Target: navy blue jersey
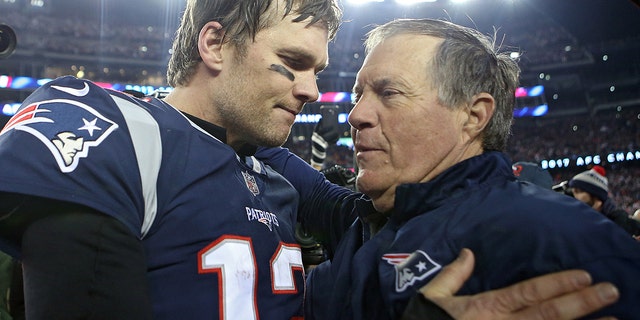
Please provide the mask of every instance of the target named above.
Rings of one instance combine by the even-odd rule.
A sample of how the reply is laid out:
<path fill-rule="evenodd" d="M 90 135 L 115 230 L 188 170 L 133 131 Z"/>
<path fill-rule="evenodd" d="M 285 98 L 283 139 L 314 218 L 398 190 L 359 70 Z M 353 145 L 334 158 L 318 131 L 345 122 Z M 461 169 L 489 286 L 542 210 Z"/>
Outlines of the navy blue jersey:
<path fill-rule="evenodd" d="M 298 220 L 305 230 L 314 235 L 326 247 L 329 258 L 333 255 L 334 250 L 344 233 L 357 217 L 356 212 L 368 212 L 375 211 L 369 201 L 361 201 L 362 195 L 344 187 L 339 186 L 328 181 L 322 173 L 312 167 L 302 159 L 283 148 L 266 148 L 258 147 L 255 157 L 262 161 L 281 174 L 293 185 L 300 195 L 300 200 L 298 212 Z"/>
<path fill-rule="evenodd" d="M 233 149 L 191 121 L 179 111 L 157 99 L 140 100 L 119 92 L 103 89 L 90 82 L 67 76 L 47 83 L 28 97 L 0 134 L 0 191 L 20 193 L 72 202 L 91 207 L 118 219 L 143 241 L 148 259 L 148 269 L 155 319 L 289 319 L 301 316 L 304 287 L 304 274 L 300 249 L 295 240 L 294 231 L 299 196 L 287 180 L 254 157 L 237 155 Z"/>

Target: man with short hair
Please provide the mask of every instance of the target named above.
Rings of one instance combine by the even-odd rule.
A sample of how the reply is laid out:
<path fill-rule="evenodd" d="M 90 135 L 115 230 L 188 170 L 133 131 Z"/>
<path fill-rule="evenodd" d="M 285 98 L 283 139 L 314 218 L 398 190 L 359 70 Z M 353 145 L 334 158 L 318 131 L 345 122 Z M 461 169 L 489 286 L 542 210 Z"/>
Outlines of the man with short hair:
<path fill-rule="evenodd" d="M 613 224 L 560 194 L 518 181 L 514 178 L 510 161 L 504 153 L 511 126 L 519 68 L 507 52 L 497 52 L 493 40 L 475 30 L 444 21 L 425 19 L 393 21 L 376 28 L 368 34 L 365 44 L 367 54 L 354 86 L 356 103 L 349 116 L 358 166 L 357 189 L 370 197 L 376 210 L 388 214 L 389 219 L 380 232 L 362 244 L 347 236 L 338 249 L 353 252 L 350 259 L 332 261 L 331 268 L 319 268 L 309 276 L 312 283 L 334 283 L 330 296 L 310 287 L 310 299 L 336 303 L 337 316 L 331 318 L 374 319 L 393 318 L 401 314 L 413 292 L 430 281 L 443 265 L 453 260 L 462 247 L 470 248 L 479 259 L 473 274 L 460 293 L 470 294 L 520 281 L 525 278 L 564 268 L 586 268 L 597 279 L 613 282 L 620 290 L 621 300 L 593 316 L 611 315 L 622 319 L 633 318 L 640 314 L 640 307 L 635 300 L 640 294 L 640 246 Z"/>
<path fill-rule="evenodd" d="M 168 81 L 175 89 L 163 100 L 151 98 L 136 99 L 121 92 L 103 89 L 89 81 L 64 76 L 48 83 L 30 95 L 0 134 L 0 248 L 23 261 L 27 319 L 290 319 L 302 316 L 304 281 L 300 251 L 293 232 L 297 217 L 297 193 L 283 177 L 252 157 L 256 145 L 278 146 L 284 143 L 303 104 L 318 99 L 316 76 L 328 63 L 328 42 L 336 35 L 342 14 L 336 0 L 281 0 L 257 1 L 218 0 L 188 0 L 177 34 L 168 68 Z"/>
<path fill-rule="evenodd" d="M 519 69 L 508 53 L 497 52 L 493 40 L 475 30 L 444 21 L 427 19 L 399 19 L 372 29 L 365 41 L 366 58 L 357 75 L 354 90 L 356 101 L 348 119 L 351 125 L 357 168 L 356 190 L 367 195 L 353 205 L 360 217 L 337 242 L 333 238 L 323 239 L 332 258 L 310 271 L 305 319 L 393 319 L 422 313 L 414 307 L 423 305 L 422 300 L 413 304 L 421 287 L 428 284 L 465 248 L 472 249 L 477 262 L 469 281 L 461 285 L 460 294 L 472 294 L 507 285 L 548 272 L 569 268 L 587 269 L 598 281 L 610 281 L 620 288 L 621 300 L 593 316 L 613 315 L 621 319 L 635 318 L 640 312 L 636 299 L 640 294 L 640 248 L 634 240 L 612 223 L 586 206 L 550 189 L 517 180 L 513 173 L 512 162 L 504 153 L 511 126 Z M 300 190 L 311 190 L 293 162 L 268 161 Z M 322 195 L 301 192 L 301 203 L 322 205 Z M 379 213 L 357 210 L 371 203 Z M 425 292 L 426 296 L 436 302 L 433 293 Z M 323 234 L 322 230 L 308 230 L 313 234 Z M 500 314 L 488 318 L 501 319 Z"/>

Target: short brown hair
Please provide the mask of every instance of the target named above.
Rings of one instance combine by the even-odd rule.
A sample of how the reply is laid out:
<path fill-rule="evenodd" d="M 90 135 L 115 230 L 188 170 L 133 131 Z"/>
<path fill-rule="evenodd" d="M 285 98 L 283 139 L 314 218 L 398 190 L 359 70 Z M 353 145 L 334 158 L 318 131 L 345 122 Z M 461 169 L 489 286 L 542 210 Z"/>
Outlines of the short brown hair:
<path fill-rule="evenodd" d="M 299 22 L 311 17 L 310 25 L 320 22 L 325 25 L 329 33 L 329 40 L 334 38 L 340 25 L 342 17 L 342 11 L 335 0 L 188 0 L 172 48 L 172 55 L 168 65 L 167 78 L 170 86 L 184 85 L 190 80 L 196 65 L 200 60 L 197 43 L 200 30 L 208 21 L 219 21 L 225 32 L 224 41 L 231 43 L 242 51 L 248 40 L 253 40 L 258 32 L 272 25 L 276 21 L 274 12 L 279 12 L 277 7 L 280 3 L 284 3 L 284 13 L 283 18 L 293 11 L 298 15 L 292 22 Z"/>

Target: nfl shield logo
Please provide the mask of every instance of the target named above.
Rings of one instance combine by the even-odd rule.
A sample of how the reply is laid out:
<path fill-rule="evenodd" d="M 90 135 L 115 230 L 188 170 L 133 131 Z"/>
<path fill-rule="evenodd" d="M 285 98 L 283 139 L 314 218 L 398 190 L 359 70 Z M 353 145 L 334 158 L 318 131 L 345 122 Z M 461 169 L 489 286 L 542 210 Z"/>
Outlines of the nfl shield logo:
<path fill-rule="evenodd" d="M 257 196 L 260 192 L 256 181 L 254 177 L 247 172 L 243 171 L 242 172 L 244 179 L 247 187 L 251 193 L 255 196 Z"/>

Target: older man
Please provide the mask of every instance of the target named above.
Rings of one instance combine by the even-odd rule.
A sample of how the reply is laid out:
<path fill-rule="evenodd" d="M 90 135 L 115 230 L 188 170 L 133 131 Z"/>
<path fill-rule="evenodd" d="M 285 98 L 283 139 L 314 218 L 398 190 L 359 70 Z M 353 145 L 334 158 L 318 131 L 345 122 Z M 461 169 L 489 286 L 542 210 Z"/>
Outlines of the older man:
<path fill-rule="evenodd" d="M 360 218 L 334 247 L 335 239 L 326 240 L 333 259 L 316 267 L 309 276 L 307 319 L 394 319 L 401 316 L 409 302 L 421 286 L 429 283 L 444 265 L 453 261 L 462 248 L 470 248 L 477 258 L 476 268 L 459 293 L 471 294 L 501 287 L 541 274 L 568 268 L 587 269 L 597 281 L 611 281 L 620 288 L 621 301 L 596 315 L 613 315 L 622 319 L 638 317 L 640 308 L 634 300 L 640 295 L 640 248 L 634 240 L 607 219 L 575 200 L 536 185 L 518 181 L 512 172 L 511 161 L 503 153 L 509 136 L 519 69 L 508 53 L 497 53 L 491 39 L 474 30 L 440 20 L 395 20 L 374 29 L 365 42 L 367 55 L 353 87 L 357 101 L 349 116 L 355 148 L 358 171 L 356 187 L 369 198 L 373 206 L 383 217 L 360 212 Z M 296 184 L 296 177 L 284 166 L 285 176 Z M 316 196 L 302 195 L 302 203 L 313 202 L 304 198 Z"/>
<path fill-rule="evenodd" d="M 589 270 L 595 279 L 611 281 L 620 288 L 621 301 L 602 312 L 625 319 L 640 315 L 640 306 L 633 301 L 640 295 L 640 247 L 615 225 L 574 200 L 514 179 L 510 161 L 503 153 L 509 135 L 519 70 L 517 64 L 505 53 L 495 52 L 492 40 L 471 29 L 438 20 L 398 20 L 377 28 L 370 33 L 366 42 L 367 57 L 358 75 L 354 89 L 357 102 L 349 117 L 352 126 L 358 169 L 357 188 L 370 197 L 377 211 L 388 213 L 389 220 L 380 232 L 362 245 L 344 242 L 342 249 L 355 250 L 354 259 L 333 262 L 337 265 L 316 274 L 314 280 L 335 279 L 346 273 L 351 275 L 348 286 L 336 281 L 336 288 L 349 287 L 348 291 L 334 290 L 323 298 L 335 302 L 350 301 L 340 314 L 365 319 L 393 317 L 401 313 L 408 299 L 418 287 L 428 282 L 463 247 L 471 248 L 479 260 L 471 280 L 462 288 L 462 293 L 473 293 L 506 285 L 529 277 L 564 268 L 583 268 Z"/>

